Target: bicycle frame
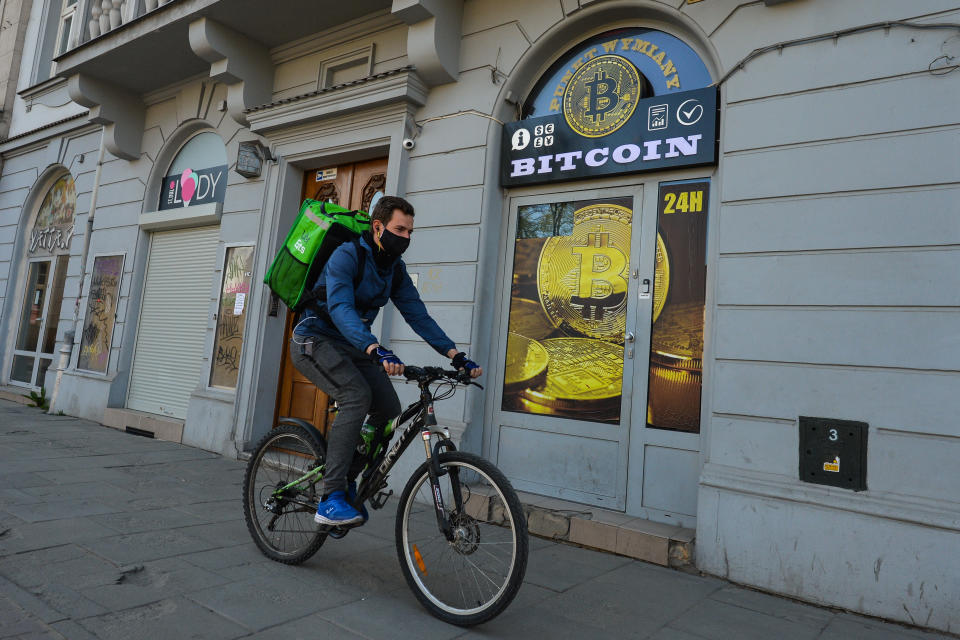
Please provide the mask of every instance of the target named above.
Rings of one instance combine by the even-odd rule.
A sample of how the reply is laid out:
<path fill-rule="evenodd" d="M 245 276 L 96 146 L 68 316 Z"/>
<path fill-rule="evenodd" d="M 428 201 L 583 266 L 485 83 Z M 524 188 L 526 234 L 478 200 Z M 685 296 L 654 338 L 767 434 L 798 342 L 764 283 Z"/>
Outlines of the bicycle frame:
<path fill-rule="evenodd" d="M 412 421 L 400 434 L 399 438 L 392 448 L 373 459 L 372 453 L 367 453 L 367 466 L 359 486 L 356 501 L 358 505 L 370 499 L 372 507 L 381 508 L 386 498 L 378 502 L 375 497 L 386 485 L 387 476 L 401 455 L 419 435 L 424 442 L 434 503 L 439 527 L 448 540 L 453 540 L 453 532 L 448 518 L 438 480 L 445 472 L 441 471 L 437 457 L 443 450 L 456 451 L 455 447 L 446 428 L 436 430 L 438 424 L 435 416 L 433 396 L 429 388 L 429 383 L 420 383 L 420 399 L 407 407 L 398 417 L 396 430 L 406 423 Z M 275 491 L 273 495 L 278 497 L 285 491 L 306 482 L 318 480 L 324 469 L 323 464 Z M 463 509 L 463 499 L 457 471 L 450 477 L 457 510 Z M 440 439 L 431 450 L 430 441 L 435 434 Z M 374 452 L 377 448 L 376 442 L 369 448 Z"/>

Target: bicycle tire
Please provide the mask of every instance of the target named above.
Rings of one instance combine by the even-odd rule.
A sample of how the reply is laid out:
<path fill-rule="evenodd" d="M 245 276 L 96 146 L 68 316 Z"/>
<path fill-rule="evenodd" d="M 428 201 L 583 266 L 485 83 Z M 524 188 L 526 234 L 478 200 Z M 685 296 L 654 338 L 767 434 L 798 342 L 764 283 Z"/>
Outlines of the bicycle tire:
<path fill-rule="evenodd" d="M 512 564 L 507 578 L 496 597 L 479 608 L 457 610 L 440 602 L 438 597 L 432 594 L 419 578 L 407 549 L 410 522 L 416 497 L 414 493 L 426 482 L 429 487 L 428 462 L 424 462 L 409 479 L 401 495 L 398 507 L 396 526 L 396 547 L 402 571 L 408 585 L 423 607 L 440 620 L 459 626 L 468 627 L 487 622 L 501 613 L 513 600 L 522 584 L 526 568 L 529 550 L 529 543 L 526 519 L 518 497 L 507 479 L 497 467 L 482 457 L 464 452 L 455 451 L 439 453 L 438 462 L 441 467 L 458 466 L 462 468 L 473 468 L 486 476 L 499 494 L 509 516 L 515 542 Z M 484 508 L 488 508 L 491 501 L 487 497 Z M 452 506 L 445 501 L 449 513 Z M 480 536 L 478 532 L 476 541 L 479 545 Z M 434 508 L 431 503 L 429 507 L 431 514 Z M 453 548 L 455 543 L 446 543 Z M 422 556 L 417 562 L 423 563 Z M 437 535 L 442 535 L 437 527 Z"/>
<path fill-rule="evenodd" d="M 293 441 L 300 441 L 304 450 L 321 465 L 325 459 L 325 446 L 306 430 L 301 427 L 293 425 L 283 425 L 273 429 L 259 441 L 246 467 L 243 484 L 243 500 L 244 514 L 248 530 L 257 546 L 264 555 L 272 560 L 286 564 L 293 565 L 302 563 L 316 553 L 325 541 L 327 534 L 317 529 L 312 537 L 307 540 L 303 546 L 292 552 L 284 552 L 278 549 L 272 544 L 263 530 L 257 517 L 262 508 L 259 495 L 255 496 L 255 492 L 259 493 L 253 481 L 266 453 L 273 444 L 279 442 L 281 438 L 289 438 Z"/>

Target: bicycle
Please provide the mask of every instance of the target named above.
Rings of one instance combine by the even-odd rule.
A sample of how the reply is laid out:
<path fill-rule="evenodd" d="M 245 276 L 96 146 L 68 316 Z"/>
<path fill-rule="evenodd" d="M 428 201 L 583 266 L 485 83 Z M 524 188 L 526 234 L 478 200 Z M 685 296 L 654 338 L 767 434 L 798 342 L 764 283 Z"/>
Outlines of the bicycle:
<path fill-rule="evenodd" d="M 482 457 L 457 450 L 446 428 L 438 428 L 433 402 L 451 397 L 459 385 L 477 385 L 466 373 L 434 367 L 406 366 L 403 376 L 419 385 L 420 398 L 405 409 L 395 423 L 375 435 L 369 446 L 357 448 L 366 463 L 353 505 L 358 509 L 367 501 L 374 510 L 383 509 L 393 492 L 386 492 L 387 477 L 398 458 L 416 438 L 423 441 L 427 460 L 412 474 L 399 498 L 395 531 L 397 552 L 404 577 L 420 603 L 433 615 L 449 623 L 468 627 L 485 622 L 500 614 L 516 596 L 526 571 L 529 544 L 526 520 L 516 493 L 502 472 Z M 259 441 L 248 463 L 244 479 L 244 509 L 247 526 L 257 546 L 269 559 L 288 564 L 300 564 L 315 554 L 328 538 L 340 539 L 358 525 L 335 527 L 314 524 L 313 518 L 320 496 L 318 488 L 324 469 L 326 441 L 318 429 L 304 419 L 282 418 L 274 429 Z M 393 448 L 386 448 L 394 433 L 408 423 Z"/>

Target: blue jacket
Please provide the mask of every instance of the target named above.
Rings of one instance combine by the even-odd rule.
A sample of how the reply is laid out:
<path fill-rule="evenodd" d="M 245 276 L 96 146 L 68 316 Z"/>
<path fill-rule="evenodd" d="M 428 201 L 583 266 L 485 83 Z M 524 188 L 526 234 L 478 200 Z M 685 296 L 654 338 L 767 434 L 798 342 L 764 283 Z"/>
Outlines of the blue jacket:
<path fill-rule="evenodd" d="M 371 247 L 363 237 L 357 243 L 345 242 L 332 253 L 318 279 L 314 289 L 326 285 L 326 302 L 318 302 L 317 306 L 328 314 L 334 326 L 313 308 L 306 309 L 294 332 L 299 336 L 324 336 L 334 338 L 351 345 L 363 352 L 372 344 L 379 342 L 370 329 L 380 310 L 391 299 L 411 328 L 438 352 L 444 355 L 456 345 L 429 315 L 406 269 L 404 262 L 398 258 L 386 271 L 377 267 Z M 355 291 L 354 283 L 359 263 L 356 245 L 366 253 L 363 275 Z M 400 270 L 399 274 L 394 277 L 394 270 Z"/>

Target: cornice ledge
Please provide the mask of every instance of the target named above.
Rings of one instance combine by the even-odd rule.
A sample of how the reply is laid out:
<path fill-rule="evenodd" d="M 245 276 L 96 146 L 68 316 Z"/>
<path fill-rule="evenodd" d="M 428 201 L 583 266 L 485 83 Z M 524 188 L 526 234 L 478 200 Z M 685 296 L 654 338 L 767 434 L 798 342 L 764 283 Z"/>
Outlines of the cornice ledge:
<path fill-rule="evenodd" d="M 269 106 L 247 113 L 251 131 L 262 134 L 289 127 L 392 104 L 403 104 L 420 107 L 426 104 L 427 96 L 429 90 L 417 73 L 407 71 L 347 87 L 334 91 L 310 95 L 294 100 Z"/>

